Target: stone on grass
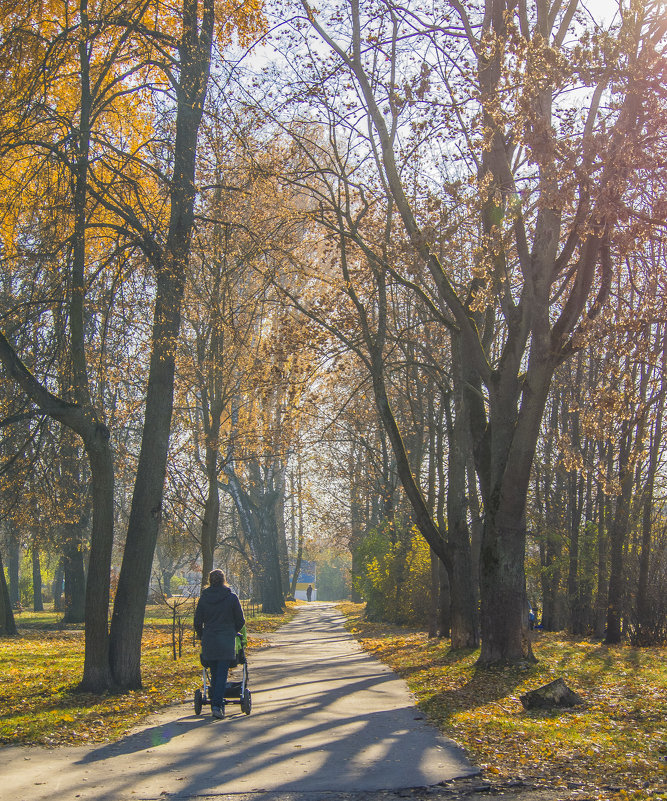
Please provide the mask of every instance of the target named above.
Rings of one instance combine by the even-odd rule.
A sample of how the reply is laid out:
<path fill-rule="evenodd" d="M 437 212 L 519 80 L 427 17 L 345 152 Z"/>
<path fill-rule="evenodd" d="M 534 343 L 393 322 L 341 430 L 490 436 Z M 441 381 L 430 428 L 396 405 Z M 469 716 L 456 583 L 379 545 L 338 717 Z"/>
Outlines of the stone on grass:
<path fill-rule="evenodd" d="M 568 688 L 563 679 L 559 678 L 548 684 L 520 696 L 520 699 L 525 709 L 544 709 L 561 707 L 565 708 L 577 706 L 584 703 L 583 698 L 575 692 Z"/>

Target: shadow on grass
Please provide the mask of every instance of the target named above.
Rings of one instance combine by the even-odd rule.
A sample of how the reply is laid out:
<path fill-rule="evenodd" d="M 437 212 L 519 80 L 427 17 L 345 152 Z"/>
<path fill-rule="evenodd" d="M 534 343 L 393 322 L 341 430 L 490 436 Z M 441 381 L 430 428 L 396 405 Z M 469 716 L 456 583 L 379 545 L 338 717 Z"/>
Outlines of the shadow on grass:
<path fill-rule="evenodd" d="M 528 677 L 537 672 L 537 667 L 532 665 L 518 667 L 514 666 L 488 668 L 474 667 L 472 677 L 459 687 L 448 688 L 436 693 L 420 704 L 426 713 L 436 713 L 438 719 L 446 721 L 453 715 L 478 708 L 505 698 L 513 693 Z"/>

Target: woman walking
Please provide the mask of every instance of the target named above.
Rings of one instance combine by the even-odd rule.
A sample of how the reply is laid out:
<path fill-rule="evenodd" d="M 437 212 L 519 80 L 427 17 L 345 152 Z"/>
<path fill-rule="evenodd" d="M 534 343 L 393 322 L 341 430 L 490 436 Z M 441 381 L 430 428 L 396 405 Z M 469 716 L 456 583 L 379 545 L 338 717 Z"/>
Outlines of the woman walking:
<path fill-rule="evenodd" d="M 224 715 L 224 696 L 230 664 L 234 661 L 236 653 L 236 635 L 241 632 L 245 623 L 243 611 L 239 600 L 226 583 L 223 571 L 214 568 L 209 575 L 209 586 L 202 591 L 195 610 L 194 623 L 195 632 L 202 642 L 202 659 L 209 667 L 211 675 L 211 704 L 213 717 L 222 719 Z"/>

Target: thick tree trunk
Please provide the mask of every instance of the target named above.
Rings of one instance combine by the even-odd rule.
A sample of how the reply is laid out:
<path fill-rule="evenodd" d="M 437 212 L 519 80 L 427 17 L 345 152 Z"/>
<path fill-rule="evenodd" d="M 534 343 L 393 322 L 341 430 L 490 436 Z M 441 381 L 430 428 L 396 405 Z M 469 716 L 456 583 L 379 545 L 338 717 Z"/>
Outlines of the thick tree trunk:
<path fill-rule="evenodd" d="M 172 597 L 171 583 L 174 576 L 173 570 L 162 569 L 161 573 L 162 577 L 162 593 L 164 598 L 168 599 Z"/>
<path fill-rule="evenodd" d="M 271 613 L 279 613 L 284 611 L 284 589 L 282 585 L 282 571 L 279 558 L 276 522 L 275 516 L 278 492 L 260 487 L 258 477 L 261 472 L 255 463 L 255 482 L 252 488 L 252 495 L 244 490 L 238 478 L 229 464 L 225 469 L 228 480 L 222 487 L 231 495 L 238 512 L 244 534 L 250 546 L 252 554 L 253 578 L 254 592 L 259 594 L 264 612 Z"/>
<path fill-rule="evenodd" d="M 524 625 L 526 601 L 524 563 L 525 555 L 525 527 L 513 529 L 494 527 L 491 520 L 486 517 L 480 562 L 482 650 L 478 664 L 513 663 L 527 659 L 533 659 L 532 654 L 525 646 Z"/>
<path fill-rule="evenodd" d="M 0 636 L 15 636 L 18 632 L 16 626 L 11 603 L 9 591 L 6 580 L 2 558 L 2 554 L 0 551 Z"/>
<path fill-rule="evenodd" d="M 95 409 L 83 400 L 79 406 L 66 402 L 52 394 L 38 383 L 19 358 L 4 335 L 0 334 L 0 358 L 7 372 L 41 410 L 77 433 L 82 439 L 90 462 L 92 485 L 93 519 L 87 590 L 83 563 L 81 530 L 75 525 L 70 526 L 63 551 L 65 576 L 65 621 L 80 622 L 86 617 L 86 630 L 83 687 L 97 692 L 110 688 L 111 679 L 107 657 L 107 630 L 110 568 L 113 539 L 113 468 L 108 429 L 99 421 Z M 82 396 L 86 396 L 86 387 L 78 386 Z"/>
<path fill-rule="evenodd" d="M 82 532 L 78 524 L 68 524 L 66 528 L 66 539 L 63 549 L 64 583 L 64 613 L 63 622 L 69 624 L 83 623 L 85 619 L 85 576 L 83 554 Z"/>
<path fill-rule="evenodd" d="M 271 492 L 263 495 L 260 499 L 256 499 L 257 509 L 258 538 L 261 552 L 261 592 L 262 612 L 270 614 L 281 614 L 284 610 L 284 593 L 282 583 L 282 572 L 279 555 L 278 533 L 276 521 L 276 508 L 279 494 Z"/>
<path fill-rule="evenodd" d="M 162 511 L 162 502 L 173 402 L 174 356 L 173 350 L 178 328 L 171 303 L 181 306 L 176 287 L 171 291 L 163 286 L 158 291 L 153 338 L 154 347 L 147 394 L 145 422 L 125 545 L 111 623 L 110 661 L 114 680 L 122 689 L 139 689 L 141 685 L 141 641 L 153 559 Z"/>
<path fill-rule="evenodd" d="M 164 251 L 155 264 L 158 273 L 152 335 L 152 345 L 142 439 L 125 546 L 112 617 L 110 639 L 110 662 L 114 680 L 123 689 L 141 688 L 141 639 L 153 559 L 162 509 L 163 492 L 173 405 L 176 346 L 179 334 L 182 302 L 194 220 L 195 172 L 198 134 L 208 82 L 214 22 L 214 0 L 204 0 L 200 18 L 197 0 L 184 0 L 177 98 L 173 173 L 170 192 L 170 220 Z"/>
<path fill-rule="evenodd" d="M 93 500 L 91 541 L 86 580 L 85 607 L 85 643 L 84 670 L 79 689 L 91 692 L 102 692 L 114 686 L 109 659 L 109 628 L 108 624 L 110 597 L 110 579 L 114 525 L 114 470 L 109 431 L 103 424 L 94 424 L 83 439 L 91 469 L 92 493 Z"/>
<path fill-rule="evenodd" d="M 472 561 L 469 547 L 452 547 L 451 569 L 448 573 L 451 603 L 450 608 L 451 642 L 453 648 L 476 648 L 479 644 L 479 637 L 474 590 L 474 584 L 471 580 L 472 568 Z"/>
<path fill-rule="evenodd" d="M 452 335 L 453 408 L 448 414 L 449 445 L 448 454 L 447 516 L 447 544 L 450 558 L 446 565 L 449 577 L 451 605 L 451 639 L 453 648 L 476 648 L 479 644 L 479 628 L 475 590 L 475 582 L 472 577 L 472 565 L 471 540 L 467 522 L 467 505 L 461 500 L 467 497 L 467 460 L 470 449 L 470 433 L 468 411 L 465 405 L 461 343 L 460 337 Z"/>

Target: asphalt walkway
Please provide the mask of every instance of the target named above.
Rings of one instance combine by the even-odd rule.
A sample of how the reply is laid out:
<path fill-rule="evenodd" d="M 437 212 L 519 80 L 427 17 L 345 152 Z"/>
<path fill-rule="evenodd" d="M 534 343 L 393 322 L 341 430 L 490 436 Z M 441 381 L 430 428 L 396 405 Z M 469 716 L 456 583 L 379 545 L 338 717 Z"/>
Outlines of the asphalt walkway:
<path fill-rule="evenodd" d="M 243 715 L 238 705 L 229 705 L 225 720 L 212 720 L 208 706 L 198 718 L 191 703 L 168 708 L 116 743 L 95 747 L 0 747 L 0 796 L 15 801 L 94 799 L 117 801 L 125 799 L 193 798 L 255 793 L 339 793 L 425 787 L 476 772 L 460 749 L 425 722 L 403 682 L 391 670 L 362 650 L 343 626 L 344 619 L 333 604 L 313 603 L 304 606 L 294 619 L 268 638 L 272 647 L 253 650 L 248 656 L 253 707 L 250 716 Z M 193 692 L 199 679 L 193 674 Z"/>

